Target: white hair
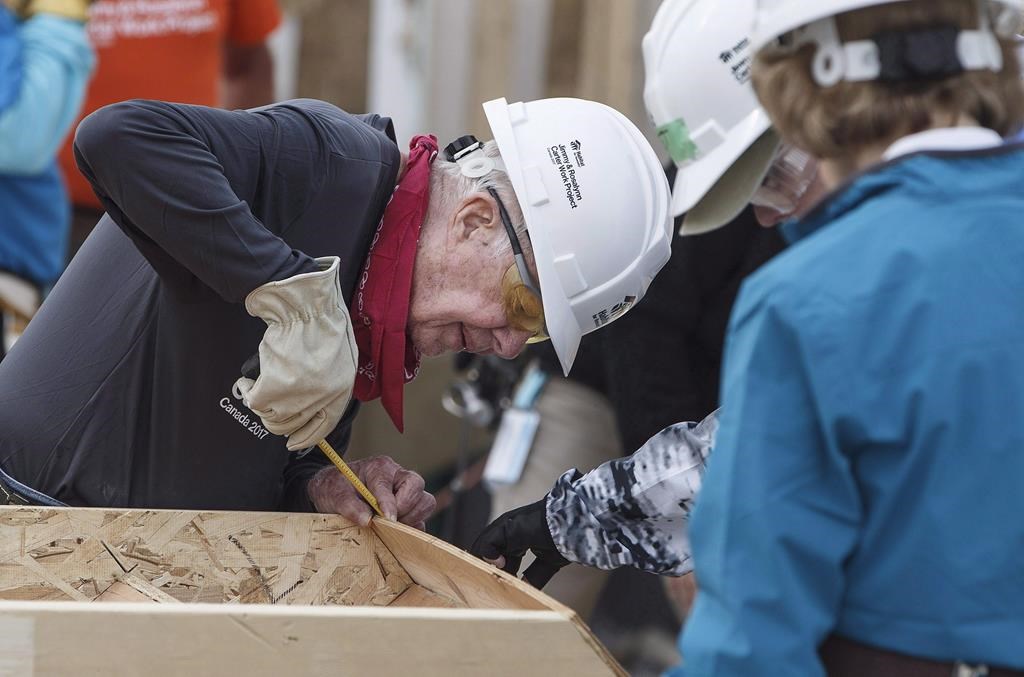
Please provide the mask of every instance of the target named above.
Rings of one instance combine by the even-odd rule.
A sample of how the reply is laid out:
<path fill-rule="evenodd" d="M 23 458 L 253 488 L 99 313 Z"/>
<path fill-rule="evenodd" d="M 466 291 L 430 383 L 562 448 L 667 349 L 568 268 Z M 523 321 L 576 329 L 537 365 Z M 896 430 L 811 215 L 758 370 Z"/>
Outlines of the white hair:
<path fill-rule="evenodd" d="M 436 218 L 447 219 L 459 203 L 466 197 L 480 193 L 489 196 L 488 188 L 495 189 L 507 211 L 525 253 L 533 253 L 527 233 L 524 217 L 510 180 L 506 173 L 499 170 L 495 170 L 480 178 L 470 178 L 463 175 L 458 164 L 438 158 L 434 164 L 431 176 L 431 201 L 429 207 L 428 222 L 432 222 Z M 501 236 L 492 252 L 495 257 L 504 256 L 511 251 L 511 244 L 502 225 Z M 500 158 L 500 152 L 495 141 L 489 141 L 482 146 L 486 157 Z"/>

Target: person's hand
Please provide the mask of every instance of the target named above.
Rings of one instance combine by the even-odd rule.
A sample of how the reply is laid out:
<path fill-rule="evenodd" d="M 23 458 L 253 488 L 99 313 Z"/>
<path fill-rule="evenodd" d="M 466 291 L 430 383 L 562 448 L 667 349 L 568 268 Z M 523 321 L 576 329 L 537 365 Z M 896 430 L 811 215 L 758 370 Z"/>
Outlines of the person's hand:
<path fill-rule="evenodd" d="M 288 450 L 300 450 L 314 445 L 337 426 L 351 400 L 358 362 L 358 350 L 353 336 L 350 317 L 339 287 L 339 258 L 327 257 L 316 260 L 320 270 L 265 284 L 250 293 L 245 302 L 247 312 L 266 321 L 267 329 L 259 348 L 259 378 L 241 378 L 236 382 L 234 392 L 262 421 L 265 428 L 274 434 L 287 436 Z"/>
<path fill-rule="evenodd" d="M 513 575 L 517 575 L 524 555 L 530 550 L 537 558 L 523 573 L 523 580 L 538 588 L 543 588 L 556 573 L 570 562 L 557 550 L 547 524 L 546 497 L 538 502 L 507 512 L 496 519 L 482 531 L 469 551 L 475 555 Z"/>
<path fill-rule="evenodd" d="M 389 457 L 381 456 L 349 462 L 350 467 L 375 497 L 386 519 L 398 521 L 421 530 L 425 529 L 425 522 L 434 512 L 436 505 L 434 497 L 425 491 L 424 479 L 417 473 L 404 469 Z M 319 470 L 309 481 L 307 492 L 318 512 L 338 514 L 362 526 L 368 525 L 373 515 L 372 508 L 366 503 L 347 479 L 332 465 Z"/>
<path fill-rule="evenodd" d="M 680 577 L 664 577 L 664 583 L 667 596 L 678 613 L 680 621 L 684 621 L 688 617 L 697 593 L 697 582 L 694 574 L 690 573 Z"/>

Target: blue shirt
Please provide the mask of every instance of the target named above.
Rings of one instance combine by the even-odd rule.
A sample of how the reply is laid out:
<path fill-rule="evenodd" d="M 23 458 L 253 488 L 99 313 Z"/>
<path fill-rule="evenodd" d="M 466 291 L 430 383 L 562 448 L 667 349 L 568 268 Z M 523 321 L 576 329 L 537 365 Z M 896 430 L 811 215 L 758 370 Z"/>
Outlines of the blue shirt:
<path fill-rule="evenodd" d="M 20 25 L 5 7 L 0 7 L 0 178 L 0 269 L 12 272 L 42 287 L 50 284 L 60 275 L 65 259 L 70 215 L 67 197 L 55 160 L 56 154 L 78 112 L 95 59 L 82 24 L 42 13 Z"/>
<path fill-rule="evenodd" d="M 1024 669 L 1024 312 L 1024 192 L 1024 148 L 1008 146 L 983 151 L 919 153 L 883 165 L 859 177 L 787 233 L 796 244 L 748 279 L 736 304 L 727 340 L 721 428 L 690 531 L 700 592 L 681 642 L 685 675 L 803 677 L 823 674 L 816 649 L 831 632 L 877 647 L 943 661 L 963 660 Z"/>
<path fill-rule="evenodd" d="M 16 39 L 17 20 L 12 12 L 0 2 L 0 112 L 6 110 L 16 99 L 21 86 L 23 67 L 22 51 L 20 41 Z"/>

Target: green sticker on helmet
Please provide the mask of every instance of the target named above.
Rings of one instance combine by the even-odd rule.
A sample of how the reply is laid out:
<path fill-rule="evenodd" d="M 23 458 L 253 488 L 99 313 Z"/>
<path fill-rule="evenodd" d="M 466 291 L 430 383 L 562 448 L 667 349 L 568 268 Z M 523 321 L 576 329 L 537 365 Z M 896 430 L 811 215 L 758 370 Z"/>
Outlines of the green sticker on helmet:
<path fill-rule="evenodd" d="M 658 127 L 657 131 L 659 138 L 667 150 L 672 160 L 679 165 L 696 160 L 699 153 L 698 148 L 691 138 L 688 128 L 684 120 L 678 119 L 667 124 Z"/>

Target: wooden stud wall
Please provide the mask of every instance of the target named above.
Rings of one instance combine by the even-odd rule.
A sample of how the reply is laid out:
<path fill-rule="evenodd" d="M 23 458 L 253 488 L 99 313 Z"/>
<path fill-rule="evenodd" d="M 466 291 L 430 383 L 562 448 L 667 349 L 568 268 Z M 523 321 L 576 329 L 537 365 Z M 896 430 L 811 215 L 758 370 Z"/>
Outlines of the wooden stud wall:
<path fill-rule="evenodd" d="M 367 105 L 367 60 L 368 62 L 371 0 L 283 0 L 282 6 L 300 16 L 302 32 L 299 65 L 298 96 L 321 99 L 354 113 L 365 112 Z"/>

